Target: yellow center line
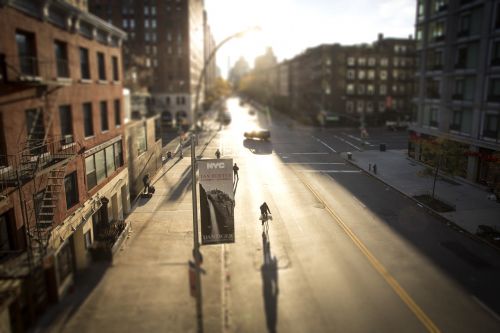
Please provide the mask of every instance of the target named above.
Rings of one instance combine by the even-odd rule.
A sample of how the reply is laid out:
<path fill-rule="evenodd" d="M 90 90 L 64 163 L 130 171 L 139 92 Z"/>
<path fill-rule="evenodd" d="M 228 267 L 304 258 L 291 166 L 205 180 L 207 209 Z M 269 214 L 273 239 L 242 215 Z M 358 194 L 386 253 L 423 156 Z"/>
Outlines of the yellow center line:
<path fill-rule="evenodd" d="M 394 291 L 408 307 L 427 329 L 429 332 L 436 333 L 440 332 L 439 328 L 434 323 L 418 305 L 397 281 L 387 270 L 381 263 L 368 249 L 337 214 L 333 211 L 313 188 L 296 172 L 296 174 L 302 182 L 316 198 L 320 202 L 324 205 L 326 209 L 334 219 L 368 260 L 372 266 L 384 279 Z"/>

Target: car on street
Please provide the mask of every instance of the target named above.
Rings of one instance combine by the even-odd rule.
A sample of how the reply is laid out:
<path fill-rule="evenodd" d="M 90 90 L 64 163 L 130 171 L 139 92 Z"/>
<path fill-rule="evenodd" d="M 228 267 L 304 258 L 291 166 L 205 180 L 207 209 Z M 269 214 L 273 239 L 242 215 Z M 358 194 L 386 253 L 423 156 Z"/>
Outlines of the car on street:
<path fill-rule="evenodd" d="M 261 128 L 257 128 L 247 131 L 244 132 L 244 137 L 248 139 L 254 139 L 269 140 L 271 136 L 270 130 Z"/>

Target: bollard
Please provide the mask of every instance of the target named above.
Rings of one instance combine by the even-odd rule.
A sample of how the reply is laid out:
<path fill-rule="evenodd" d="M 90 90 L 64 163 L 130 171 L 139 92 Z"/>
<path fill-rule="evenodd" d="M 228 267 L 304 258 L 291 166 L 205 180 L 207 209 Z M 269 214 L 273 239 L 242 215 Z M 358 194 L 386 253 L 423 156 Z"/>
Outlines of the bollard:
<path fill-rule="evenodd" d="M 348 160 L 352 160 L 352 153 L 351 152 L 347 152 L 347 154 Z"/>

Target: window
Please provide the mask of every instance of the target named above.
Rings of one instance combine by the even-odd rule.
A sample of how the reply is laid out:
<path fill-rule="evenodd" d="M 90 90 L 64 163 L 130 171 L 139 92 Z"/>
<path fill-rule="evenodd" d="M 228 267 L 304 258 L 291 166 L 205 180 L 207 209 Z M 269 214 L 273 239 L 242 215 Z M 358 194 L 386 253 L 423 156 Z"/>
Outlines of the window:
<path fill-rule="evenodd" d="M 114 157 L 113 144 L 105 149 L 106 167 L 106 173 L 108 177 L 115 171 L 115 164 Z"/>
<path fill-rule="evenodd" d="M 367 87 L 367 94 L 370 95 L 374 95 L 375 90 L 374 89 L 374 85 L 372 84 L 368 84 Z"/>
<path fill-rule="evenodd" d="M 387 71 L 385 70 L 381 70 L 379 74 L 380 75 L 380 79 L 383 80 L 387 80 Z"/>
<path fill-rule="evenodd" d="M 358 113 L 363 113 L 364 109 L 364 101 L 360 100 L 356 102 L 358 103 L 357 104 L 356 109 Z"/>
<path fill-rule="evenodd" d="M 21 31 L 16 31 L 16 42 L 17 46 L 20 65 L 20 69 L 22 74 L 35 76 L 38 75 L 38 67 L 36 53 L 35 38 L 35 34 Z"/>
<path fill-rule="evenodd" d="M 380 95 L 386 95 L 387 93 L 387 86 L 385 85 L 380 85 L 379 90 Z"/>
<path fill-rule="evenodd" d="M 467 63 L 468 47 L 466 46 L 462 46 L 458 48 L 457 53 L 456 63 L 455 64 L 455 68 L 465 68 L 467 67 Z"/>
<path fill-rule="evenodd" d="M 89 137 L 94 135 L 93 123 L 92 106 L 92 105 L 89 101 L 88 103 L 84 103 L 82 106 L 83 111 L 84 123 L 84 133 L 85 137 Z"/>
<path fill-rule="evenodd" d="M 146 130 L 146 126 L 144 123 L 144 125 L 138 128 L 137 133 L 137 139 L 136 137 L 137 143 L 137 151 L 138 149 L 137 155 L 139 155 L 143 153 L 147 150 L 147 141 Z"/>
<path fill-rule="evenodd" d="M 355 58 L 353 57 L 349 57 L 348 56 L 347 61 L 348 66 L 354 66 L 355 64 Z"/>
<path fill-rule="evenodd" d="M 461 15 L 459 19 L 459 25 L 457 33 L 457 37 L 465 37 L 469 35 L 471 24 L 471 15 L 472 14 L 468 13 L 467 14 Z"/>
<path fill-rule="evenodd" d="M 101 131 L 105 131 L 109 130 L 108 115 L 107 102 L 105 101 L 101 101 L 100 104 L 101 125 Z"/>
<path fill-rule="evenodd" d="M 60 121 L 62 140 L 62 144 L 69 144 L 73 142 L 73 134 L 72 119 L 71 106 L 69 105 L 64 105 L 59 107 Z"/>
<path fill-rule="evenodd" d="M 66 203 L 67 209 L 69 209 L 77 204 L 79 200 L 77 181 L 77 172 L 75 171 L 68 175 L 64 178 L 64 182 L 66 198 Z"/>
<path fill-rule="evenodd" d="M 384 67 L 387 67 L 388 65 L 388 58 L 381 58 L 380 61 L 380 65 Z"/>
<path fill-rule="evenodd" d="M 123 19 L 122 24 L 123 29 L 127 29 L 128 27 L 128 21 L 127 19 Z"/>
<path fill-rule="evenodd" d="M 489 82 L 489 88 L 488 101 L 500 102 L 500 78 L 491 78 Z"/>
<path fill-rule="evenodd" d="M 104 54 L 100 52 L 97 52 L 98 71 L 98 74 L 99 80 L 106 80 L 106 76 L 105 61 Z"/>
<path fill-rule="evenodd" d="M 429 125 L 432 127 L 438 127 L 438 109 L 436 108 L 431 108 L 430 111 Z"/>
<path fill-rule="evenodd" d="M 378 111 L 380 112 L 384 112 L 385 110 L 385 102 L 383 101 L 379 101 L 378 104 Z"/>
<path fill-rule="evenodd" d="M 97 182 L 98 184 L 102 182 L 106 177 L 106 169 L 105 156 L 105 152 L 106 151 L 102 150 L 94 154 L 95 162 L 96 174 Z"/>
<path fill-rule="evenodd" d="M 375 70 L 368 70 L 367 73 L 367 77 L 370 81 L 371 80 L 375 79 Z"/>
<path fill-rule="evenodd" d="M 375 66 L 376 62 L 376 59 L 372 57 L 368 58 L 368 65 L 372 67 Z"/>
<path fill-rule="evenodd" d="M 365 74 L 366 74 L 365 70 L 359 70 L 358 73 L 358 79 L 362 80 L 365 79 Z"/>
<path fill-rule="evenodd" d="M 445 37 L 444 32 L 444 21 L 437 21 L 439 22 L 435 22 L 430 25 L 431 33 L 430 31 L 431 37 L 433 42 L 439 42 L 444 41 Z"/>
<path fill-rule="evenodd" d="M 152 19 L 151 22 L 151 28 L 155 29 L 157 27 L 157 23 L 156 19 Z"/>
<path fill-rule="evenodd" d="M 495 17 L 496 15 L 495 24 L 495 29 L 500 29 L 500 5 L 497 4 L 496 9 L 496 13 Z"/>
<path fill-rule="evenodd" d="M 368 101 L 366 104 L 366 110 L 368 113 L 372 113 L 373 111 L 373 103 L 372 101 Z"/>
<path fill-rule="evenodd" d="M 366 64 L 366 58 L 362 57 L 358 58 L 358 65 L 361 66 L 365 66 Z"/>
<path fill-rule="evenodd" d="M 145 19 L 144 22 L 144 26 L 146 29 L 149 28 L 150 24 L 149 23 L 149 19 Z M 146 6 L 145 8 L 147 8 Z"/>
<path fill-rule="evenodd" d="M 156 15 L 156 7 L 155 6 L 151 6 L 150 11 L 151 11 L 151 15 L 154 15 L 152 16 Z"/>
<path fill-rule="evenodd" d="M 459 100 L 463 99 L 464 95 L 465 85 L 465 81 L 463 78 L 459 78 L 455 80 L 454 93 L 452 97 L 454 99 L 459 99 Z"/>
<path fill-rule="evenodd" d="M 86 175 L 87 189 L 89 190 L 96 186 L 97 184 L 96 168 L 95 165 L 94 155 L 91 155 L 85 159 Z"/>
<path fill-rule="evenodd" d="M 350 95 L 353 94 L 354 94 L 355 88 L 354 84 L 347 84 L 346 89 L 346 93 Z"/>
<path fill-rule="evenodd" d="M 500 116 L 496 114 L 486 114 L 484 120 L 483 137 L 491 138 L 495 139 L 499 139 L 500 131 L 499 132 L 500 120 Z"/>
<path fill-rule="evenodd" d="M 348 70 L 347 71 L 347 79 L 355 79 L 355 70 L 350 69 Z"/>
<path fill-rule="evenodd" d="M 56 69 L 57 67 L 57 77 L 62 77 L 66 78 L 69 77 L 68 55 L 67 54 L 67 44 L 64 42 L 59 41 L 55 41 L 54 44 L 55 55 L 57 64 Z"/>
<path fill-rule="evenodd" d="M 123 166 L 123 161 L 122 146 L 122 142 L 121 140 L 115 143 L 114 144 L 114 152 L 115 164 L 116 168 Z"/>
<path fill-rule="evenodd" d="M 89 54 L 88 49 L 84 48 L 80 48 L 80 62 L 81 78 L 84 79 L 90 79 L 90 73 Z"/>
<path fill-rule="evenodd" d="M 113 80 L 115 81 L 119 81 L 119 72 L 118 61 L 118 57 L 114 56 L 112 56 L 112 60 L 113 76 Z"/>
<path fill-rule="evenodd" d="M 351 113 L 355 112 L 354 111 L 354 102 L 352 101 L 347 101 L 346 104 L 346 112 Z"/>
<path fill-rule="evenodd" d="M 363 84 L 358 84 L 357 91 L 358 89 L 358 94 L 361 95 L 365 94 L 365 85 Z"/>
<path fill-rule="evenodd" d="M 129 22 L 130 28 L 133 29 L 135 28 L 135 19 L 130 19 Z"/>
<path fill-rule="evenodd" d="M 118 99 L 117 98 L 114 102 L 114 110 L 115 126 L 118 127 L 121 125 L 121 115 L 120 104 L 120 100 Z"/>
<path fill-rule="evenodd" d="M 144 8 L 144 15 L 149 15 L 149 8 L 150 7 L 146 6 Z"/>

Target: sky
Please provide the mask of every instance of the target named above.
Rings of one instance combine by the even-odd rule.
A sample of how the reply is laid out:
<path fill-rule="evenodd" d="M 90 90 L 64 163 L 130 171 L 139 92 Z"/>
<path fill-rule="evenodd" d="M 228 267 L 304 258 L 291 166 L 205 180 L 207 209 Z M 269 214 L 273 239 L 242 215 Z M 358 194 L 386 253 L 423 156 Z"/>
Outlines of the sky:
<path fill-rule="evenodd" d="M 268 46 L 272 48 L 279 61 L 292 58 L 307 48 L 323 44 L 339 43 L 345 45 L 364 43 L 370 43 L 376 40 L 378 33 L 383 33 L 385 37 L 407 37 L 414 34 L 416 0 L 205 0 L 208 21 L 217 44 L 225 38 L 238 32 L 247 30 L 256 26 L 260 27 L 260 31 L 251 31 L 241 38 L 229 40 L 215 55 L 223 77 L 227 77 L 227 70 L 243 55 L 252 68 L 256 56 L 263 54 Z"/>

